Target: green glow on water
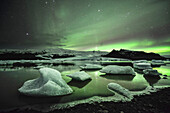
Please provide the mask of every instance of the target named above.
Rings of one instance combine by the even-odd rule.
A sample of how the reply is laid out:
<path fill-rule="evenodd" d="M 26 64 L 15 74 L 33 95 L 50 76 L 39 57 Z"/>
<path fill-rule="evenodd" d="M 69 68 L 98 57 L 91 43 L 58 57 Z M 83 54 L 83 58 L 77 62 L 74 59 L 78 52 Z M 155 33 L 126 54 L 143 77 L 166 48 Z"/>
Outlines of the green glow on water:
<path fill-rule="evenodd" d="M 170 83 L 169 79 L 162 79 L 154 81 L 153 82 L 150 78 L 146 78 L 141 74 L 136 73 L 136 76 L 131 76 L 127 75 L 121 76 L 123 75 L 104 75 L 98 71 L 85 71 L 92 77 L 92 81 L 88 81 L 80 82 L 72 81 L 72 79 L 66 76 L 75 72 L 80 71 L 80 68 L 77 66 L 53 66 L 55 67 L 51 67 L 60 71 L 63 78 L 67 83 L 73 90 L 74 91 L 71 95 L 67 95 L 62 97 L 56 97 L 45 100 L 45 102 L 62 103 L 70 101 L 80 100 L 89 98 L 95 96 L 105 97 L 114 95 L 115 94 L 107 89 L 107 85 L 112 82 L 117 83 L 131 91 L 143 91 L 147 86 L 152 85 L 159 86 L 170 85 Z M 0 96 L 0 100 L 1 100 L 5 99 L 6 104 L 7 103 L 11 106 L 16 107 L 16 103 L 19 105 L 25 105 L 25 103 L 38 104 L 44 101 L 43 99 L 37 99 L 29 97 L 30 98 L 24 97 L 20 98 L 20 96 L 18 96 L 17 89 L 22 86 L 23 83 L 28 80 L 33 79 L 34 79 L 40 76 L 38 70 L 28 69 L 20 69 L 22 70 L 10 71 L 0 71 L 1 76 L 0 77 L 0 83 L 3 83 L 3 85 L 0 85 L 0 90 L 3 91 L 3 95 L 1 92 Z M 156 68 L 153 68 L 168 75 L 170 67 L 169 63 L 168 65 Z M 4 103 L 2 102 L 4 101 L 0 101 L 0 104 Z"/>
<path fill-rule="evenodd" d="M 164 75 L 170 76 L 170 67 L 162 66 L 159 68 L 153 68 L 155 69 L 160 73 Z M 168 65 L 169 65 L 169 64 L 168 63 Z"/>

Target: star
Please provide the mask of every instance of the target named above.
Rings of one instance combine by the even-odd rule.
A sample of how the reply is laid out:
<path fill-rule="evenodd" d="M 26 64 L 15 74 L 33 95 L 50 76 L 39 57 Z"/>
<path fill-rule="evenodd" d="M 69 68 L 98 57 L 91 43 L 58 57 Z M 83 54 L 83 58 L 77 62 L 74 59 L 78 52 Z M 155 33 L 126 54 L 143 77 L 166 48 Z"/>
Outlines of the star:
<path fill-rule="evenodd" d="M 48 4 L 47 0 L 45 3 L 46 4 Z"/>
<path fill-rule="evenodd" d="M 98 9 L 98 13 L 99 12 L 102 10 Z"/>
<path fill-rule="evenodd" d="M 26 33 L 27 37 L 29 34 L 30 33 Z"/>

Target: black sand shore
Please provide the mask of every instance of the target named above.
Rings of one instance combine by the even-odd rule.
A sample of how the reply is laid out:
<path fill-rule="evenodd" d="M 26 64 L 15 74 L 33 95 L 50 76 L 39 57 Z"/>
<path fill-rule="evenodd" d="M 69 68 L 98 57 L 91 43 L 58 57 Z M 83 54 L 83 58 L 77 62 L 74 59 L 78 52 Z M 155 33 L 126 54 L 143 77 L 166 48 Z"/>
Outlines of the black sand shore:
<path fill-rule="evenodd" d="M 49 113 L 170 113 L 170 88 L 165 88 L 167 89 L 163 89 L 157 92 L 155 92 L 150 95 L 137 96 L 130 102 L 121 102 L 117 103 L 113 102 L 108 102 L 89 104 L 83 104 L 75 106 L 75 107 L 62 110 L 56 110 Z M 30 110 L 26 110 L 22 111 L 15 110 L 8 113 L 41 113 L 39 112 Z"/>

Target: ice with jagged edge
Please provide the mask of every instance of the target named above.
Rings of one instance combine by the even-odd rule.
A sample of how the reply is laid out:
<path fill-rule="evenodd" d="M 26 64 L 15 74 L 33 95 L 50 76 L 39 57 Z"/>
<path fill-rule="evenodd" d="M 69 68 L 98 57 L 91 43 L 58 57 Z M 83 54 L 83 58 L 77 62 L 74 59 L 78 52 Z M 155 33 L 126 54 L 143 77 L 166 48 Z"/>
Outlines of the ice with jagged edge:
<path fill-rule="evenodd" d="M 71 94 L 73 91 L 62 78 L 61 73 L 58 71 L 54 69 L 48 68 L 41 68 L 40 70 L 39 68 L 40 76 L 40 77 L 35 79 L 26 81 L 21 88 L 18 89 L 19 92 L 29 96 L 59 96 L 64 95 Z"/>

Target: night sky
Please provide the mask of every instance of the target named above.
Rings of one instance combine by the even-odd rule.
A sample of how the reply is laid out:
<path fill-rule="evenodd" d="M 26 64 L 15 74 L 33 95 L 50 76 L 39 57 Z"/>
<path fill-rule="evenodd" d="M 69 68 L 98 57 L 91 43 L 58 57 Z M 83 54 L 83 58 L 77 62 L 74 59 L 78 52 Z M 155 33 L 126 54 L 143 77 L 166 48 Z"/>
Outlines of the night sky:
<path fill-rule="evenodd" d="M 162 54 L 170 54 L 170 0 L 0 0 L 0 49 L 10 48 L 12 49 L 16 48 L 20 49 L 29 48 L 45 48 L 43 49 L 52 48 L 56 48 L 58 47 L 66 49 L 79 50 L 101 50 L 110 51 L 113 49 L 121 49 L 121 48 L 133 50 L 142 50 L 148 52 L 154 52 Z"/>

